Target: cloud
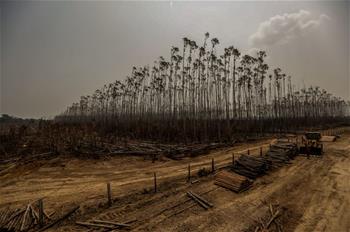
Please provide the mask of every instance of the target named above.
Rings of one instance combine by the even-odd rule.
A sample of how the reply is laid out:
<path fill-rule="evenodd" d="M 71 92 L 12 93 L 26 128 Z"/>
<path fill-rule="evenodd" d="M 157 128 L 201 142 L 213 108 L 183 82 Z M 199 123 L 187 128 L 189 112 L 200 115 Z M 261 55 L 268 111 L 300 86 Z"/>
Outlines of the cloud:
<path fill-rule="evenodd" d="M 300 10 L 299 12 L 293 13 L 286 13 L 282 15 L 276 15 L 265 21 L 260 24 L 257 31 L 249 37 L 249 41 L 253 47 L 266 47 L 271 46 L 277 44 L 284 44 L 295 38 L 299 37 L 310 31 L 311 29 L 319 27 L 323 22 L 330 20 L 330 17 L 324 14 L 321 15 L 317 18 L 313 18 L 310 12 L 305 10 Z"/>

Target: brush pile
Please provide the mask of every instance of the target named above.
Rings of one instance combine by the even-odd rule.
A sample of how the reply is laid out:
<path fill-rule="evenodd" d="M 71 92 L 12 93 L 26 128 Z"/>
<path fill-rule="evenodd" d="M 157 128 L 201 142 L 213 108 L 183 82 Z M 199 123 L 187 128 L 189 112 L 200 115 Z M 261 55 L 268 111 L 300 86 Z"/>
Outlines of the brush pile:
<path fill-rule="evenodd" d="M 219 186 L 223 187 L 235 192 L 241 192 L 246 190 L 250 187 L 253 182 L 253 181 L 245 177 L 235 173 L 226 171 L 221 171 L 215 175 L 215 181 L 214 183 Z"/>
<path fill-rule="evenodd" d="M 29 204 L 22 208 L 13 209 L 7 208 L 0 211 L 0 231 L 26 231 L 34 227 L 39 224 L 39 209 L 33 204 Z M 45 223 L 52 219 L 50 217 L 44 210 L 43 215 L 43 223 Z"/>
<path fill-rule="evenodd" d="M 257 157 L 245 155 L 241 155 L 237 161 L 236 160 L 232 168 L 232 169 L 236 174 L 242 175 L 251 179 L 254 179 L 265 174 L 269 168 L 270 164 L 268 160 L 267 160 L 262 157 Z"/>

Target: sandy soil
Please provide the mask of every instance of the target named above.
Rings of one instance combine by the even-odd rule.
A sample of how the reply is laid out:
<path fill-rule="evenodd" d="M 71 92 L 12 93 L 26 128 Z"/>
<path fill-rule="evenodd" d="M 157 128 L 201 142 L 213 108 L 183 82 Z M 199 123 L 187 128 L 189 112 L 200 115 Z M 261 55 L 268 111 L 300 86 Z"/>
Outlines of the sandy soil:
<path fill-rule="evenodd" d="M 254 147 L 258 148 L 262 145 L 267 145 L 272 141 L 262 141 L 258 143 L 241 145 L 236 147 L 215 152 L 208 155 L 179 161 L 165 160 L 154 162 L 138 157 L 122 157 L 105 160 L 66 160 L 61 158 L 45 161 L 8 171 L 0 176 L 0 205 L 13 204 L 22 204 L 44 196 L 46 205 L 55 210 L 64 205 L 80 204 L 85 205 L 75 217 L 51 229 L 51 231 L 87 231 L 84 227 L 74 225 L 75 220 L 101 219 L 122 222 L 137 220 L 131 223 L 134 231 L 249 231 L 256 226 L 259 220 L 268 214 L 268 207 L 270 203 L 281 210 L 282 214 L 280 218 L 284 231 L 320 231 L 343 232 L 350 231 L 350 132 L 334 142 L 325 143 L 325 154 L 321 157 L 311 157 L 299 156 L 288 165 L 256 180 L 252 188 L 243 193 L 237 194 L 217 186 L 213 184 L 213 176 L 204 177 L 194 184 L 186 183 L 187 166 L 189 162 L 197 169 L 204 166 L 210 167 L 211 158 L 215 156 L 215 163 L 222 166 L 230 162 L 232 152 L 246 152 L 247 147 Z M 189 190 L 196 192 L 214 204 L 214 208 L 206 211 L 187 198 L 185 194 Z M 107 181 L 111 181 L 115 198 L 113 206 L 109 209 L 105 204 L 105 185 Z M 160 178 L 159 192 L 155 194 L 151 191 L 154 170 Z"/>
<path fill-rule="evenodd" d="M 117 156 L 108 158 L 103 160 L 83 159 L 68 157 L 59 157 L 48 160 L 40 160 L 7 170 L 0 172 L 0 207 L 10 204 L 13 205 L 18 205 L 31 202 L 39 198 L 45 198 L 45 203 L 47 207 L 55 209 L 61 205 L 74 203 L 79 204 L 90 200 L 103 199 L 106 191 L 106 183 L 110 182 L 112 186 L 113 195 L 117 196 L 139 191 L 153 185 L 153 173 L 156 172 L 160 183 L 164 180 L 171 178 L 181 178 L 186 179 L 188 166 L 190 162 L 192 173 L 203 167 L 211 167 L 211 159 L 214 158 L 216 166 L 229 163 L 232 158 L 232 152 L 239 153 L 247 153 L 248 148 L 254 153 L 258 153 L 261 145 L 266 150 L 269 144 L 274 140 L 268 139 L 256 142 L 252 142 L 248 144 L 238 144 L 231 148 L 220 149 L 209 154 L 193 158 L 187 158 L 177 161 L 164 158 L 152 164 L 150 157 L 122 156 Z"/>

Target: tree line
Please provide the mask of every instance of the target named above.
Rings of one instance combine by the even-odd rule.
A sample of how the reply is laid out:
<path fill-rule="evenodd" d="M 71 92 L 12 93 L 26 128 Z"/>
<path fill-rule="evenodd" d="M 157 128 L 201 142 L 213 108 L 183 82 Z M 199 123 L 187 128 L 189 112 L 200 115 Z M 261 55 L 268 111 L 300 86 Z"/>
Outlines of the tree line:
<path fill-rule="evenodd" d="M 172 46 L 170 50 L 170 58 L 159 57 L 152 66 L 133 67 L 130 75 L 126 77 L 124 81 L 117 80 L 113 83 L 107 84 L 90 95 L 82 96 L 79 102 L 74 103 L 61 114 L 56 116 L 55 120 L 61 122 L 82 124 L 87 123 L 95 123 L 107 133 L 135 138 L 168 140 L 173 141 L 198 141 L 229 140 L 233 138 L 235 134 L 256 132 L 257 133 L 296 129 L 302 127 L 344 120 L 348 115 L 349 103 L 337 97 L 318 87 L 312 87 L 297 89 L 293 86 L 291 76 L 286 74 L 279 68 L 271 70 L 265 59 L 267 55 L 265 51 L 258 51 L 255 56 L 241 54 L 235 46 L 225 47 L 221 55 L 218 51 L 219 40 L 215 38 L 210 39 L 207 32 L 201 44 L 184 37 L 182 48 Z"/>

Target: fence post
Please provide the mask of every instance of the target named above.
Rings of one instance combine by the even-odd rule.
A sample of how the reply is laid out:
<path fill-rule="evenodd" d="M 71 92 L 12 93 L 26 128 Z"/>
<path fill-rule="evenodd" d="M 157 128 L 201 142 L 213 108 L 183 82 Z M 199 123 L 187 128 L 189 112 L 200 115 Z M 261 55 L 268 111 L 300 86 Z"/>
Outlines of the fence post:
<path fill-rule="evenodd" d="M 157 190 L 157 181 L 156 172 L 154 172 L 154 191 L 156 194 Z"/>
<path fill-rule="evenodd" d="M 39 216 L 39 224 L 41 228 L 44 224 L 44 211 L 43 200 L 41 199 L 38 200 Z"/>
<path fill-rule="evenodd" d="M 111 188 L 111 186 L 109 182 L 107 184 L 107 192 L 108 204 L 109 208 L 112 204 Z"/>
<path fill-rule="evenodd" d="M 248 148 L 247 153 L 248 157 L 250 154 L 250 150 Z"/>
<path fill-rule="evenodd" d="M 187 178 L 189 183 L 191 179 L 191 169 L 190 171 L 191 167 L 189 162 L 188 167 L 188 177 Z"/>
<path fill-rule="evenodd" d="M 262 147 L 260 147 L 260 156 L 264 155 L 263 154 Z"/>
<path fill-rule="evenodd" d="M 212 171 L 214 174 L 215 169 L 214 162 L 214 158 L 212 158 L 211 167 L 212 165 Z"/>

